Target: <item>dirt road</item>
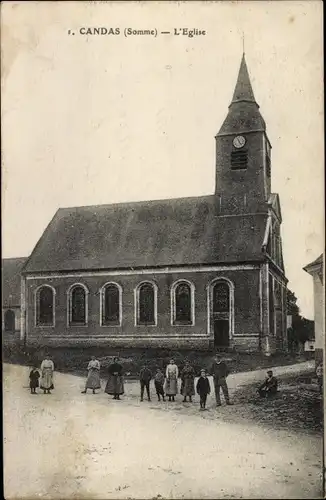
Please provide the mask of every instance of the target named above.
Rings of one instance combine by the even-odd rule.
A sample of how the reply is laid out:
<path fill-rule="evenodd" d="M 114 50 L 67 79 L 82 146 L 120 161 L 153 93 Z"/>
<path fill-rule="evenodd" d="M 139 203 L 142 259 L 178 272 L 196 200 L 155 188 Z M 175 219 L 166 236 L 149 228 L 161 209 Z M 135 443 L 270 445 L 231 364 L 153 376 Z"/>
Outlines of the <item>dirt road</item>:
<path fill-rule="evenodd" d="M 79 499 L 162 498 L 321 498 L 321 441 L 319 437 L 302 435 L 225 421 L 225 412 L 237 413 L 237 406 L 214 409 L 211 397 L 209 411 L 200 413 L 197 404 L 185 406 L 180 403 L 139 403 L 137 383 L 127 384 L 126 395 L 122 401 L 109 400 L 105 393 L 84 395 L 80 394 L 85 380 L 71 375 L 56 374 L 55 389 L 51 395 L 30 395 L 27 387 L 27 368 L 5 364 L 4 371 L 4 451 L 5 455 L 4 480 L 6 498 L 75 498 Z M 230 376 L 230 387 L 253 380 L 262 374 L 255 372 Z M 283 367 L 283 370 L 298 370 L 298 367 Z M 302 364 L 300 370 L 308 369 L 308 364 Z"/>

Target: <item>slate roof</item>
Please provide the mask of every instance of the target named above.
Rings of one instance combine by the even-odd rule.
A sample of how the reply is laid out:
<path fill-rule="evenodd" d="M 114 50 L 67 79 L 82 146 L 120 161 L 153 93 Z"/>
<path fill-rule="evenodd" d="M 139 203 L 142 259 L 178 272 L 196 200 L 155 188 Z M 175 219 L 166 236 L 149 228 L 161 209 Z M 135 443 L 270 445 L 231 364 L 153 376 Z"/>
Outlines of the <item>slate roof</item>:
<path fill-rule="evenodd" d="M 218 214 L 218 205 L 216 196 L 199 197 L 82 207 L 59 209 L 50 223 L 22 270 L 29 273 L 81 270 L 138 268 L 251 262 L 265 260 L 262 249 L 268 212 L 259 214 L 223 215 Z M 255 100 L 244 55 L 243 54 L 237 82 L 228 115 L 219 133 L 224 134 L 261 129 L 265 130 L 265 123 L 259 112 L 259 107 Z"/>
<path fill-rule="evenodd" d="M 237 80 L 232 100 L 232 103 L 243 101 L 247 101 L 252 102 L 257 104 L 254 95 L 251 83 L 247 66 L 245 58 L 245 54 L 243 53 Z"/>
<path fill-rule="evenodd" d="M 263 260 L 262 248 L 267 214 L 232 216 L 218 216 L 216 197 L 210 196 L 164 200 L 59 209 L 50 223 L 25 265 L 24 271 L 29 272 L 107 269 L 120 269 L 165 266 L 211 264 Z"/>
<path fill-rule="evenodd" d="M 243 55 L 234 92 L 227 116 L 224 121 L 217 135 L 226 135 L 236 133 L 243 133 L 253 131 L 266 131 L 266 124 L 259 110 L 259 106 L 255 99 L 244 54 Z"/>
<path fill-rule="evenodd" d="M 309 271 L 314 270 L 312 269 L 320 267 L 321 271 L 323 268 L 323 255 L 322 253 L 319 257 L 312 262 L 307 265 L 303 268 L 305 271 L 309 273 Z"/>
<path fill-rule="evenodd" d="M 2 307 L 19 307 L 21 299 L 20 298 L 21 286 L 20 273 L 23 266 L 27 259 L 26 256 L 22 258 L 16 258 L 2 259 Z"/>

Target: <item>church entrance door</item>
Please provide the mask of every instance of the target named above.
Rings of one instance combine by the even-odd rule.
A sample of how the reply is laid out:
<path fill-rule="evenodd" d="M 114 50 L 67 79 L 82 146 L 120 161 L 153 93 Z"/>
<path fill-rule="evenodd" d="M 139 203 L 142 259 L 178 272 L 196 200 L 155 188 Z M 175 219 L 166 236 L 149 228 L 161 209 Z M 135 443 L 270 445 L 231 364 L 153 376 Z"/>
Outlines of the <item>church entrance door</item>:
<path fill-rule="evenodd" d="M 215 319 L 214 322 L 214 346 L 222 348 L 225 347 L 225 348 L 229 346 L 229 320 L 221 319 Z"/>
<path fill-rule="evenodd" d="M 226 279 L 222 278 L 218 278 L 212 282 L 210 286 L 209 298 L 210 300 L 209 304 L 210 320 L 210 332 L 212 336 L 212 341 L 214 338 L 214 347 L 227 350 L 230 346 L 232 335 L 232 323 L 233 313 L 232 308 L 233 300 L 231 290 L 231 283 Z"/>

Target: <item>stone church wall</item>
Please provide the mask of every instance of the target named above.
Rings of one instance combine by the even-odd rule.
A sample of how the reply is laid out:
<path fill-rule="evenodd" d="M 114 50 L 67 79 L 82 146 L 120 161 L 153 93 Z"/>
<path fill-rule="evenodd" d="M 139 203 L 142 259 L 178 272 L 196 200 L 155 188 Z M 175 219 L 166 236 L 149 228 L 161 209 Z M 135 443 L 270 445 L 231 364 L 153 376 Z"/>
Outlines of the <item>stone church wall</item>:
<path fill-rule="evenodd" d="M 44 345 L 101 345 L 125 347 L 163 347 L 205 349 L 211 348 L 214 344 L 214 335 L 209 326 L 207 306 L 207 285 L 217 278 L 225 278 L 231 281 L 234 287 L 234 306 L 233 335 L 230 341 L 230 346 L 240 350 L 259 350 L 259 338 L 261 327 L 261 311 L 259 265 L 254 269 L 242 268 L 217 271 L 190 271 L 186 272 L 119 275 L 110 274 L 94 275 L 76 275 L 72 277 L 60 277 L 28 279 L 26 289 L 27 317 L 27 344 L 37 343 Z M 171 305 L 170 290 L 173 283 L 181 278 L 190 281 L 195 286 L 195 324 L 191 326 L 171 326 Z M 152 281 L 158 286 L 157 315 L 157 326 L 135 326 L 134 288 L 142 281 Z M 109 327 L 100 325 L 100 288 L 109 281 L 117 283 L 122 287 L 122 326 Z M 67 326 L 67 289 L 75 283 L 83 283 L 88 289 L 88 326 Z M 35 291 L 41 284 L 50 284 L 56 289 L 55 327 L 45 327 L 35 326 Z"/>

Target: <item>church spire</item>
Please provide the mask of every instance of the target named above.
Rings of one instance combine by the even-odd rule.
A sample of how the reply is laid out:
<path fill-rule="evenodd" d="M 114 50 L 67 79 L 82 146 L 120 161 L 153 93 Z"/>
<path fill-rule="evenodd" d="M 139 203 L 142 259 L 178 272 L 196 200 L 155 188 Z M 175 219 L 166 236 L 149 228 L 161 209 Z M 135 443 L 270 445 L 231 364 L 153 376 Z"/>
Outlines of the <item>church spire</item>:
<path fill-rule="evenodd" d="M 250 80 L 249 74 L 245 58 L 245 54 L 243 51 L 243 54 L 239 71 L 238 77 L 233 96 L 232 100 L 231 105 L 237 102 L 253 102 L 257 104 L 254 95 Z"/>
<path fill-rule="evenodd" d="M 241 63 L 235 88 L 227 116 L 224 121 L 217 135 L 222 135 L 262 130 L 267 128 L 259 110 L 259 106 L 256 101 L 253 91 L 245 58 L 244 51 L 243 53 Z"/>

